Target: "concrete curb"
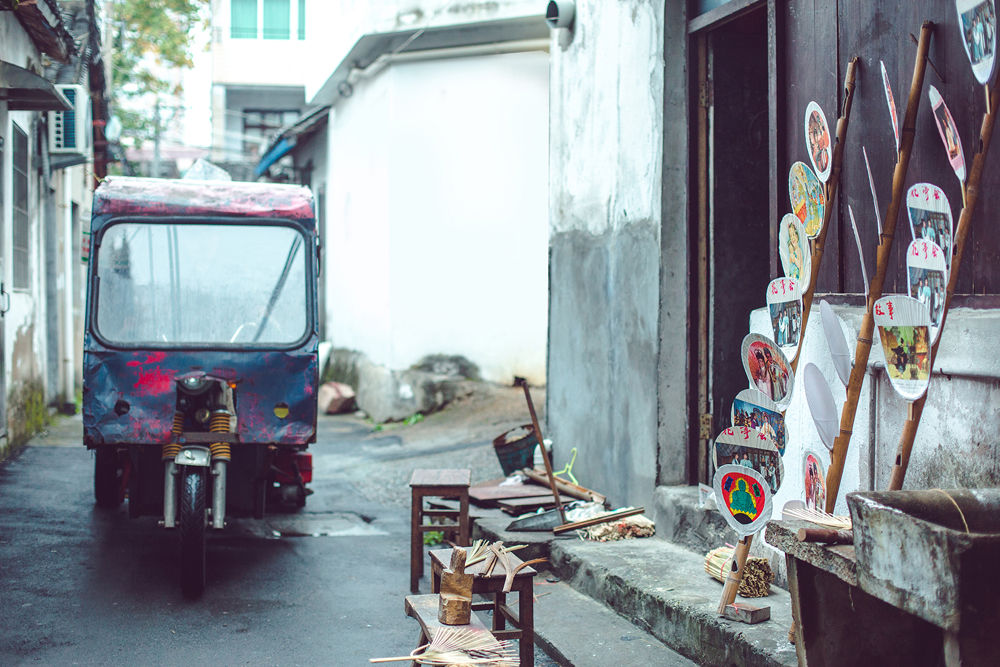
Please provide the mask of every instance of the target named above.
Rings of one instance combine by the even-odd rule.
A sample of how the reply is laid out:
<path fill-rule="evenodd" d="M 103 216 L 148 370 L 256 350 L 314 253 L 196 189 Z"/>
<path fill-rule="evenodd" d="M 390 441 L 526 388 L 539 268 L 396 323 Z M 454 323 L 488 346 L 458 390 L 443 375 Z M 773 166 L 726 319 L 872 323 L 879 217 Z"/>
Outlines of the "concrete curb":
<path fill-rule="evenodd" d="M 560 665 L 580 667 L 603 667 L 609 665 L 620 667 L 647 667 L 654 665 L 665 667 L 688 667 L 694 664 L 601 603 L 575 590 L 564 582 L 549 583 L 540 577 L 535 586 L 535 622 L 536 644 Z"/>
<path fill-rule="evenodd" d="M 504 519 L 477 520 L 476 529 L 482 537 L 507 543 L 530 543 L 531 557 L 549 556 L 551 570 L 578 591 L 604 604 L 675 651 L 700 664 L 774 667 L 797 665 L 795 647 L 787 641 L 787 632 L 792 622 L 790 597 L 786 591 L 773 587 L 771 595 L 763 599 L 737 600 L 760 606 L 771 606 L 771 620 L 757 625 L 747 625 L 719 618 L 715 613 L 723 586 L 704 572 L 704 556 L 658 538 L 627 540 L 606 543 L 586 542 L 573 538 L 554 538 L 546 533 L 513 533 L 502 530 Z"/>
<path fill-rule="evenodd" d="M 705 574 L 703 557 L 661 540 L 653 538 L 606 543 L 579 542 L 554 542 L 551 548 L 551 562 L 555 571 L 575 588 L 606 604 L 683 655 L 701 664 L 771 667 L 797 665 L 795 649 L 787 640 L 787 631 L 792 622 L 790 598 L 787 592 L 774 587 L 768 598 L 739 601 L 771 608 L 771 620 L 757 625 L 747 625 L 719 618 L 716 609 L 722 589 L 720 583 Z"/>

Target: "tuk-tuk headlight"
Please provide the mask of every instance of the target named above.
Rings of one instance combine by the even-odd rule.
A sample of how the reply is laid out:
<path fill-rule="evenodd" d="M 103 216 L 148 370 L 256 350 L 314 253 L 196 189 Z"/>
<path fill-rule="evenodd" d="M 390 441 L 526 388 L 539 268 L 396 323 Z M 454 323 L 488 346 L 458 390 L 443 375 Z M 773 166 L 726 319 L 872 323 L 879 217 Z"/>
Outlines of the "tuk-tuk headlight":
<path fill-rule="evenodd" d="M 200 377 L 188 377 L 183 380 L 182 381 L 186 389 L 196 390 L 201 389 L 207 381 L 207 380 L 204 376 Z"/>
<path fill-rule="evenodd" d="M 202 373 L 181 378 L 178 381 L 180 386 L 186 391 L 191 394 L 199 394 L 206 390 L 210 382 L 208 377 Z"/>

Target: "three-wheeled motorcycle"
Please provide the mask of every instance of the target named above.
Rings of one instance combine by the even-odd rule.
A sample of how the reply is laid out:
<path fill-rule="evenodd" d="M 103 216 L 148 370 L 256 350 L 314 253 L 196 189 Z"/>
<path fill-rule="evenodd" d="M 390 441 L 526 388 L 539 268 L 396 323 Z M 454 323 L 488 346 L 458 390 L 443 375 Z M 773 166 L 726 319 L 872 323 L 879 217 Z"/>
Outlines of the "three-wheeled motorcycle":
<path fill-rule="evenodd" d="M 126 500 L 130 517 L 157 516 L 162 526 L 179 534 L 180 580 L 184 594 L 193 598 L 204 590 L 206 534 L 225 528 L 227 515 L 262 518 L 269 505 L 304 506 L 312 471 L 308 444 L 315 441 L 318 379 L 317 284 L 319 249 L 311 191 L 292 185 L 111 177 L 96 188 L 93 205 L 83 365 L 84 444 L 95 453 L 94 486 L 96 504 L 113 509 Z"/>

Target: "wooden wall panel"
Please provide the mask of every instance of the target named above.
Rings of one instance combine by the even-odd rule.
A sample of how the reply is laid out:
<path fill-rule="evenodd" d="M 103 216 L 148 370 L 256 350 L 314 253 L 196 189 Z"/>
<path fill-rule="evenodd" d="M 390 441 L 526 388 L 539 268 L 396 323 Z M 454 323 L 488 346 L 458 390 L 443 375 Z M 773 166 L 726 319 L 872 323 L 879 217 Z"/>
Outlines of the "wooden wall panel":
<path fill-rule="evenodd" d="M 973 76 L 960 39 L 953 3 L 936 0 L 790 0 L 777 6 L 782 15 L 779 46 L 783 51 L 784 70 L 779 77 L 779 103 L 784 104 L 783 125 L 778 132 L 787 158 L 777 166 L 782 183 L 792 161 L 808 161 L 802 125 L 805 107 L 811 99 L 821 104 L 833 131 L 843 95 L 843 73 L 850 58 L 858 55 L 860 64 L 840 190 L 818 286 L 820 292 L 860 293 L 863 289 L 860 266 L 847 215 L 847 204 L 854 209 L 862 239 L 869 276 L 874 270 L 877 239 L 876 223 L 861 147 L 867 147 L 883 216 L 890 200 L 895 148 L 881 81 L 879 61 L 884 61 L 891 79 L 901 124 L 911 80 L 916 46 L 910 35 L 917 35 L 924 19 L 936 24 L 929 55 L 944 80 L 929 66 L 924 82 L 907 185 L 927 180 L 943 188 L 949 197 L 956 222 L 962 206 L 960 185 L 950 168 L 933 121 L 927 96 L 929 84 L 939 88 L 955 118 L 970 163 L 985 106 L 985 93 Z M 1000 155 L 991 155 L 987 160 L 985 177 L 958 285 L 958 294 L 1000 294 L 1000 232 L 996 229 L 1000 208 Z M 906 290 L 904 252 L 912 236 L 903 206 L 885 291 L 901 293 Z M 782 203 L 788 209 L 787 194 Z"/>
<path fill-rule="evenodd" d="M 778 86 L 778 100 L 784 106 L 778 140 L 784 144 L 783 159 L 778 161 L 779 192 L 783 194 L 779 200 L 781 215 L 791 212 L 787 183 L 789 167 L 798 160 L 810 165 L 804 131 L 804 117 L 806 106 L 814 99 L 822 107 L 833 135 L 840 100 L 841 68 L 837 54 L 837 4 L 828 0 L 799 0 L 792 2 L 778 4 L 778 10 L 787 12 L 779 23 L 779 48 L 784 49 L 784 68 L 779 77 Z M 837 262 L 841 242 L 835 229 L 827 237 L 826 253 L 818 282 L 821 291 L 838 292 L 842 291 Z"/>

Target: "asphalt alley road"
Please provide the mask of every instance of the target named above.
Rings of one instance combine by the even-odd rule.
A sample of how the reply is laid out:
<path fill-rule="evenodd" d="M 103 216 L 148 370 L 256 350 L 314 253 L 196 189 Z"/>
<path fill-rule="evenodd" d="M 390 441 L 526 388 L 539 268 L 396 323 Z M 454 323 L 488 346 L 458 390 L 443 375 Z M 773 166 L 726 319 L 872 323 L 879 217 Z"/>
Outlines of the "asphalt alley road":
<path fill-rule="evenodd" d="M 37 438 L 18 455 L 0 464 L 0 665 L 138 664 L 149 665 L 233 664 L 274 665 L 363 665 L 372 657 L 407 654 L 415 646 L 418 625 L 404 615 L 403 600 L 408 588 L 408 511 L 399 505 L 384 506 L 364 499 L 354 484 L 348 461 L 356 466 L 371 453 L 378 467 L 392 467 L 360 420 L 321 417 L 319 444 L 313 446 L 316 480 L 305 510 L 296 514 L 269 514 L 264 521 L 235 521 L 222 532 L 210 535 L 207 554 L 208 582 L 202 599 L 187 602 L 179 591 L 176 536 L 157 527 L 154 518 L 129 519 L 125 508 L 105 512 L 94 507 L 92 490 L 93 458 L 80 443 L 80 418 L 60 418 L 46 437 Z M 541 655 L 537 664 L 553 664 Z M 413 460 L 399 463 L 412 468 Z"/>

